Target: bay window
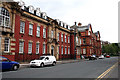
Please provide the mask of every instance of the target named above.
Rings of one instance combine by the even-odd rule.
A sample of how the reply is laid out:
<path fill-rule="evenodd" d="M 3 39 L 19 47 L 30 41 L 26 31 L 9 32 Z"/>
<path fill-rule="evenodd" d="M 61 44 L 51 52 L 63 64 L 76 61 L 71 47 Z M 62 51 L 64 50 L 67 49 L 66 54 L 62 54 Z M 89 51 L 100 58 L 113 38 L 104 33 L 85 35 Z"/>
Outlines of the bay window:
<path fill-rule="evenodd" d="M 8 10 L 2 7 L 0 9 L 0 26 L 9 27 L 10 27 L 10 16 Z"/>

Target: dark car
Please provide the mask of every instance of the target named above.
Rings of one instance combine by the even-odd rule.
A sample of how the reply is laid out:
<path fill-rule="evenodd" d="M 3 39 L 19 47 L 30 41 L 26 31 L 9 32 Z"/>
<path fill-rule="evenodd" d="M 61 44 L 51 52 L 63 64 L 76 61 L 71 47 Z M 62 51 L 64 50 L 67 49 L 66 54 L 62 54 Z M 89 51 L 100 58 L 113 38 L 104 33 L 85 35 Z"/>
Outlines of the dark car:
<path fill-rule="evenodd" d="M 11 61 L 7 58 L 2 56 L 0 56 L 0 69 L 5 70 L 18 70 L 19 66 L 19 63 L 17 62 Z"/>
<path fill-rule="evenodd" d="M 96 55 L 91 55 L 93 56 L 89 56 L 89 60 L 97 60 L 97 59 Z"/>

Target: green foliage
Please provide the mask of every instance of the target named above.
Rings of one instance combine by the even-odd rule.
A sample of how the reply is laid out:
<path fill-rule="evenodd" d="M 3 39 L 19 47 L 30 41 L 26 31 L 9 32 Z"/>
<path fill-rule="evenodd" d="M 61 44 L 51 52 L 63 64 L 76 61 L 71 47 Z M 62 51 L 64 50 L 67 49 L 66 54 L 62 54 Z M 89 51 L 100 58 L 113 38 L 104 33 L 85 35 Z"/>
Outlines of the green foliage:
<path fill-rule="evenodd" d="M 118 54 L 120 50 L 120 46 L 119 48 L 118 43 L 111 43 L 113 44 L 109 44 L 102 46 L 102 53 L 104 53 L 108 54 L 112 56 L 118 55 Z"/>

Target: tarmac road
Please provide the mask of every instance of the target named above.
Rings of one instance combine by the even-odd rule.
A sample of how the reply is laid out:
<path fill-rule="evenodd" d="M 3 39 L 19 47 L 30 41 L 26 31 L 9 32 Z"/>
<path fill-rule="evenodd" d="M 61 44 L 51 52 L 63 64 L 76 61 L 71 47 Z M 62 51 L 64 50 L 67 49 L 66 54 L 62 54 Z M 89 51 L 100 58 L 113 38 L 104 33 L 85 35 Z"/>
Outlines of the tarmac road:
<path fill-rule="evenodd" d="M 110 58 L 101 59 L 93 60 L 87 60 L 79 62 L 72 63 L 62 64 L 58 64 L 55 66 L 49 66 L 42 68 L 23 68 L 16 71 L 7 71 L 2 73 L 2 76 L 3 80 L 5 79 L 3 78 L 97 78 L 104 72 L 114 65 L 114 64 L 118 62 L 118 57 L 112 57 Z M 114 67 L 110 69 L 108 73 L 104 76 L 102 77 L 105 78 L 118 78 L 118 68 L 119 67 L 115 66 Z M 113 74 L 115 75 L 112 75 Z"/>

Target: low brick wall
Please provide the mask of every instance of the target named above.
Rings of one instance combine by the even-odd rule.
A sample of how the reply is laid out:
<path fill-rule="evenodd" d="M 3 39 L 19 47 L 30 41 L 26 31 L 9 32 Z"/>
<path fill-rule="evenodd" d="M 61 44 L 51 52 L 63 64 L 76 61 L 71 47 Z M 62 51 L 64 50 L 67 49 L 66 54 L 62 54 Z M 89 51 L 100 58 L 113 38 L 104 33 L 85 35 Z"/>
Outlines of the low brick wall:
<path fill-rule="evenodd" d="M 15 55 L 0 55 L 1 56 L 5 57 L 12 61 L 15 61 Z"/>

